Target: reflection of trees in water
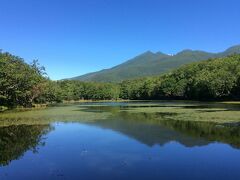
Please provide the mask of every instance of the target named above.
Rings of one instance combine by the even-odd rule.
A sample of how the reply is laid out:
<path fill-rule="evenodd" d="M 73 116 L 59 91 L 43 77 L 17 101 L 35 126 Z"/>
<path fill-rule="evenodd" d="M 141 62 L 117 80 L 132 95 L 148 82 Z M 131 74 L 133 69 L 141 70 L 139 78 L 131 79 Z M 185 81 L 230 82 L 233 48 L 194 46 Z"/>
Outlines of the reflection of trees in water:
<path fill-rule="evenodd" d="M 163 145 L 171 141 L 175 141 L 180 143 L 187 147 L 197 146 L 201 146 L 206 145 L 212 142 L 216 141 L 229 144 L 236 148 L 240 148 L 240 128 L 238 127 L 221 126 L 213 123 L 200 122 L 190 121 L 186 121 L 168 120 L 164 119 L 165 115 L 164 113 L 160 114 L 150 113 L 133 113 L 125 111 L 114 113 L 111 119 L 107 120 L 97 121 L 93 123 L 102 127 L 109 128 L 120 132 L 141 142 L 150 146 L 156 144 Z"/>
<path fill-rule="evenodd" d="M 48 133 L 51 129 L 50 125 L 20 125 L 16 126 L 0 127 L 0 166 L 4 166 L 7 165 L 13 160 L 19 159 L 26 151 L 31 150 L 35 153 L 37 152 L 37 147 L 41 145 L 44 145 L 43 136 Z"/>
<path fill-rule="evenodd" d="M 169 120 L 167 121 L 162 121 L 161 123 L 165 126 L 193 137 L 199 138 L 203 138 L 209 141 L 216 141 L 229 144 L 230 145 L 235 148 L 240 148 L 240 127 L 238 126 L 228 126 L 218 125 L 213 123 L 201 122 L 181 121 L 174 120 Z"/>
<path fill-rule="evenodd" d="M 124 112 L 125 116 L 130 116 L 130 119 L 136 119 L 139 121 L 143 121 L 146 123 L 157 124 L 161 126 L 167 127 L 167 128 L 181 133 L 190 137 L 192 137 L 196 139 L 203 139 L 207 142 L 208 141 L 212 141 L 210 142 L 216 141 L 229 144 L 230 145 L 236 148 L 240 148 L 240 128 L 239 126 L 235 126 L 232 124 L 233 126 L 227 126 L 219 125 L 215 123 L 201 122 L 191 121 L 169 120 L 164 119 L 165 114 L 154 113 L 150 114 L 146 113 L 125 113 Z M 183 144 L 185 143 L 183 142 L 179 142 Z M 169 116 L 169 114 L 166 115 Z"/>

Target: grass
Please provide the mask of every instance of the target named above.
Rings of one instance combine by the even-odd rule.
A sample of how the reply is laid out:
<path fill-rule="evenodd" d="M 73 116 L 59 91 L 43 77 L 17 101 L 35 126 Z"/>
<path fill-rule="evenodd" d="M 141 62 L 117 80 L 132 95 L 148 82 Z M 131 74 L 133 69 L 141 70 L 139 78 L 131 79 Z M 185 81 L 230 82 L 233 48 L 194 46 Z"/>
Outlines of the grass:
<path fill-rule="evenodd" d="M 203 108 L 205 109 L 199 108 L 195 108 L 175 107 L 155 107 L 151 108 L 137 108 L 131 109 L 131 112 L 134 113 L 144 112 L 145 113 L 152 113 L 159 114 L 160 117 L 162 115 L 160 114 L 165 114 L 164 117 L 166 119 L 172 120 L 191 121 L 208 122 L 223 123 L 221 124 L 228 123 L 233 123 L 240 122 L 240 111 L 238 110 L 231 110 L 224 108 Z"/>
<path fill-rule="evenodd" d="M 106 119 L 109 115 L 110 117 L 110 113 L 107 112 L 99 114 L 92 112 L 80 111 L 84 109 L 80 107 L 75 105 L 74 106 L 70 105 L 65 105 L 65 106 L 42 108 L 24 109 L 20 109 L 8 111 L 0 114 L 0 126 L 18 125 L 23 124 L 49 124 L 49 123 L 58 121 L 65 122 L 81 121 L 83 122 L 87 121 L 88 122 L 98 119 Z"/>
<path fill-rule="evenodd" d="M 58 121 L 65 122 L 71 122 L 75 121 L 88 122 L 99 120 L 108 119 L 112 115 L 123 111 L 130 114 L 142 113 L 146 113 L 154 115 L 154 117 L 162 120 L 166 119 L 167 120 L 193 121 L 206 122 L 213 122 L 221 124 L 228 123 L 233 123 L 240 122 L 240 108 L 239 104 L 234 102 L 212 103 L 203 102 L 205 103 L 194 102 L 174 101 L 169 101 L 135 102 L 131 101 L 129 102 L 118 102 L 114 104 L 106 102 L 102 103 L 97 103 L 63 104 L 59 106 L 43 108 L 24 109 L 10 110 L 0 114 L 0 126 L 5 126 L 23 124 L 47 124 Z"/>

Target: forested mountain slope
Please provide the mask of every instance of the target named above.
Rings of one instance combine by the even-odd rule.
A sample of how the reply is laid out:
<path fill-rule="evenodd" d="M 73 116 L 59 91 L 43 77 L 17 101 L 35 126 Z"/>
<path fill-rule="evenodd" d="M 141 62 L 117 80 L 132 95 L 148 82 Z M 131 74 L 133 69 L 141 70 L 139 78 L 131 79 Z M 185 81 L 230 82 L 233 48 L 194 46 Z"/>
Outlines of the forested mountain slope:
<path fill-rule="evenodd" d="M 147 76 L 157 75 L 162 74 L 174 69 L 178 68 L 179 66 L 193 62 L 204 60 L 211 58 L 225 57 L 229 55 L 236 54 L 240 54 L 240 45 L 237 46 L 234 46 L 230 48 L 223 52 L 217 53 L 211 53 L 202 51 L 184 50 L 180 52 L 175 55 L 169 55 L 159 52 L 155 53 L 148 51 L 140 55 L 121 64 L 109 69 L 105 69 L 97 72 L 90 73 L 80 76 L 72 78 L 70 79 L 84 81 L 108 82 L 119 82 L 123 80 L 130 79 Z"/>

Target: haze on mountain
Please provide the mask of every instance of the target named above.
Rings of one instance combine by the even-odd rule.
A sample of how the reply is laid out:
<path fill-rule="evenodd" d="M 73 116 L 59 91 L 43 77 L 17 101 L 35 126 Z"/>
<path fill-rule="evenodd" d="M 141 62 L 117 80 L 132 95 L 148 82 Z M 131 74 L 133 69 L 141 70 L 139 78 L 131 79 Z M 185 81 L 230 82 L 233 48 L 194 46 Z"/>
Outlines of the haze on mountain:
<path fill-rule="evenodd" d="M 123 63 L 109 69 L 106 69 L 99 71 L 71 78 L 71 80 L 89 81 L 100 82 L 119 82 L 123 80 L 132 79 L 141 77 L 159 75 L 170 71 L 181 66 L 182 65 L 207 59 L 211 58 L 224 57 L 234 54 L 240 54 L 240 45 L 236 45 L 227 49 L 223 52 L 217 53 L 212 53 L 203 51 L 195 50 L 184 50 L 180 52 L 175 55 L 170 55 L 159 52 L 154 53 L 150 51 L 148 51 L 133 58 Z"/>

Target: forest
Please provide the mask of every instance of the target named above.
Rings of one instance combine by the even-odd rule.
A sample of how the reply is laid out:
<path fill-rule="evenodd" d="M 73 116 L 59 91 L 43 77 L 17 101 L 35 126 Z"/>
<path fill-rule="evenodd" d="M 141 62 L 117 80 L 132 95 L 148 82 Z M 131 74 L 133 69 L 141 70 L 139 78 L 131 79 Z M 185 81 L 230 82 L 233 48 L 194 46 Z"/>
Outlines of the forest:
<path fill-rule="evenodd" d="M 90 82 L 83 82 L 76 80 L 65 80 L 53 81 L 48 77 L 44 67 L 40 65 L 35 59 L 32 63 L 28 64 L 21 58 L 8 53 L 0 52 L 0 109 L 6 107 L 10 108 L 17 107 L 31 107 L 35 104 L 44 104 L 55 103 L 65 101 L 92 100 L 150 100 L 173 99 L 196 100 L 240 100 L 240 55 L 233 55 L 222 58 L 215 58 L 188 64 L 176 69 L 162 75 L 128 80 L 116 83 Z"/>
<path fill-rule="evenodd" d="M 147 99 L 151 100 L 156 99 L 175 99 L 198 100 L 240 100 L 240 55 L 232 55 L 227 57 L 221 58 L 210 59 L 203 61 L 188 64 L 174 70 L 161 76 L 151 77 L 120 82 L 120 97 L 124 99 L 136 99 L 140 100 Z"/>

